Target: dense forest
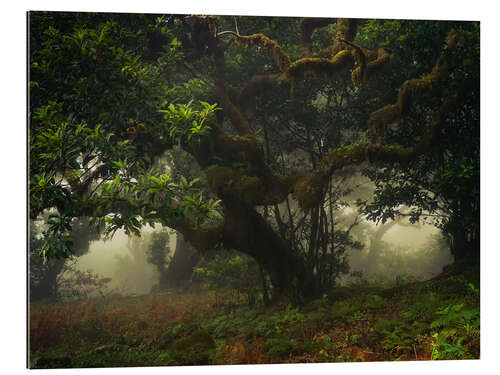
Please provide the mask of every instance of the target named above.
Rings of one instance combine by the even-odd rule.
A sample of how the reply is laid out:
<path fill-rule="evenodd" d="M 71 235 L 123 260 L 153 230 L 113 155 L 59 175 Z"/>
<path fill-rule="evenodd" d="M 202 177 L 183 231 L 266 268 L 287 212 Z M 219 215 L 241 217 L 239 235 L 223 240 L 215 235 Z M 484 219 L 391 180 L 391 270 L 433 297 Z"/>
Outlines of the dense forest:
<path fill-rule="evenodd" d="M 28 232 L 29 368 L 328 362 L 450 359 L 478 359 L 480 346 L 479 299 L 480 219 L 480 30 L 478 22 L 451 21 L 49 12 L 29 12 L 28 78 L 29 224 Z M 97 245 L 109 243 L 117 249 L 112 277 L 81 266 L 90 252 L 103 262 Z M 388 239 L 405 230 L 407 242 L 397 245 Z"/>

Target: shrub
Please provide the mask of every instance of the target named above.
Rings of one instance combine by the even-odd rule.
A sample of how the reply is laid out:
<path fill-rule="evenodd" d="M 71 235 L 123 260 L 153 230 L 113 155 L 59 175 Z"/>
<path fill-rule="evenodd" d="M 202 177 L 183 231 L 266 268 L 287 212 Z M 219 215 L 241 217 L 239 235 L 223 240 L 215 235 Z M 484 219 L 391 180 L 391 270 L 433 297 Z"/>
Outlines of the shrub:
<path fill-rule="evenodd" d="M 174 361 L 180 364 L 200 365 L 205 364 L 209 364 L 211 359 L 215 353 L 216 345 L 214 340 L 207 331 L 200 329 L 196 329 L 190 335 L 181 338 L 174 342 L 169 351 Z"/>
<path fill-rule="evenodd" d="M 256 305 L 261 289 L 261 279 L 257 264 L 252 258 L 242 255 L 234 255 L 224 256 L 217 254 L 215 258 L 207 263 L 203 266 L 195 268 L 194 273 L 195 277 L 201 281 L 205 289 L 215 292 L 218 305 L 220 294 L 225 296 L 225 303 L 229 299 L 237 303 L 240 301 L 240 296 L 244 296 L 248 305 Z"/>

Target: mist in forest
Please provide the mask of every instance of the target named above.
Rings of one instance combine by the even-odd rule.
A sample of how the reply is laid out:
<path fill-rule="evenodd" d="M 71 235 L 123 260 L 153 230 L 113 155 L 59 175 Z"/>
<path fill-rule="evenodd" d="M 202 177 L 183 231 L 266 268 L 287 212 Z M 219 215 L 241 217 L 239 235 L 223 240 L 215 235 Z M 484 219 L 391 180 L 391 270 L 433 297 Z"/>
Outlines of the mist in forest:
<path fill-rule="evenodd" d="M 337 283 L 342 284 L 361 278 L 370 280 L 391 281 L 403 278 L 416 279 L 427 279 L 438 275 L 445 266 L 453 262 L 449 244 L 443 236 L 440 230 L 433 225 L 420 223 L 410 223 L 408 219 L 403 217 L 377 223 L 368 220 L 360 214 L 355 202 L 373 195 L 374 185 L 360 173 L 356 173 L 342 180 L 345 189 L 352 187 L 354 192 L 345 195 L 347 206 L 339 211 L 339 225 L 348 226 L 357 215 L 359 222 L 352 228 L 351 235 L 362 244 L 360 249 L 352 248 L 347 251 L 346 257 L 349 267 L 349 273 L 340 277 Z M 113 237 L 105 240 L 101 238 L 90 243 L 88 252 L 76 259 L 75 267 L 82 271 L 91 271 L 100 277 L 111 279 L 105 291 L 110 294 L 129 295 L 141 295 L 148 294 L 158 289 L 160 278 L 158 268 L 147 259 L 148 248 L 151 244 L 151 234 L 162 230 L 161 225 L 154 228 L 148 226 L 141 229 L 141 236 L 127 235 L 122 230 L 117 231 Z M 169 229 L 166 267 L 176 252 L 176 232 Z M 199 257 L 195 266 L 206 265 L 203 257 Z M 296 201 L 290 201 L 292 208 L 296 207 Z M 167 284 L 162 287 L 173 288 L 176 286 Z M 162 159 L 164 166 L 166 161 Z"/>
<path fill-rule="evenodd" d="M 370 243 L 367 242 L 361 251 L 353 250 L 349 255 L 351 270 L 359 272 L 365 277 L 375 277 L 379 279 L 392 280 L 399 276 L 427 278 L 439 273 L 444 266 L 452 262 L 452 256 L 438 229 L 429 225 L 417 225 L 403 226 L 396 224 L 386 232 L 383 238 L 383 248 L 381 248 L 381 262 L 367 264 L 364 258 L 368 255 Z M 88 253 L 78 258 L 76 265 L 82 271 L 91 270 L 102 277 L 112 278 L 108 286 L 109 290 L 124 295 L 140 295 L 150 293 L 154 285 L 158 284 L 159 274 L 154 266 L 146 261 L 144 250 L 139 249 L 145 257 L 134 257 L 134 253 L 128 249 L 133 245 L 129 237 L 122 231 L 118 231 L 112 239 L 93 241 L 90 245 Z M 172 257 L 175 251 L 176 236 L 173 231 L 168 242 Z M 152 233 L 152 228 L 144 228 L 144 234 Z M 373 230 L 377 231 L 377 225 L 373 224 Z M 140 238 L 136 238 L 136 246 L 140 242 Z"/>
<path fill-rule="evenodd" d="M 133 235 L 128 237 L 123 231 L 118 231 L 111 239 L 94 241 L 90 244 L 88 253 L 78 258 L 76 265 L 78 269 L 83 271 L 90 270 L 102 277 L 111 278 L 108 288 L 109 290 L 122 295 L 140 295 L 150 293 L 154 285 L 158 284 L 159 274 L 155 266 L 147 261 L 146 252 L 146 247 L 149 242 L 145 237 L 153 231 L 153 228 L 146 227 L 142 229 L 141 237 Z M 169 243 L 169 247 L 172 252 L 171 256 L 175 250 L 175 232 L 172 232 Z M 142 243 L 143 247 L 138 245 Z"/>

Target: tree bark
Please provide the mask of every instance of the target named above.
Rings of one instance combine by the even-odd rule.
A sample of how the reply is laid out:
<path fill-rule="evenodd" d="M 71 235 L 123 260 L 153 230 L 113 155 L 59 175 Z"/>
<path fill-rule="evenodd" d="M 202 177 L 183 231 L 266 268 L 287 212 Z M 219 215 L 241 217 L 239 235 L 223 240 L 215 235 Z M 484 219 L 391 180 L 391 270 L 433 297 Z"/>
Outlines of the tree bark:
<path fill-rule="evenodd" d="M 34 301 L 37 300 L 54 300 L 58 298 L 58 292 L 57 277 L 61 272 L 67 259 L 53 259 L 47 262 L 47 266 L 42 278 L 36 285 L 32 285 L 30 292 L 30 299 Z"/>
<path fill-rule="evenodd" d="M 198 252 L 191 248 L 190 244 L 186 242 L 182 233 L 176 231 L 176 247 L 175 252 L 166 271 L 165 280 L 167 287 L 172 287 L 177 288 L 186 286 L 190 279 L 194 268 L 201 258 Z"/>
<path fill-rule="evenodd" d="M 273 297 L 287 296 L 294 302 L 299 303 L 309 296 L 314 296 L 315 292 L 313 275 L 307 269 L 302 259 L 298 257 L 288 245 L 285 240 L 280 237 L 257 211 L 249 205 L 238 200 L 224 199 L 225 221 L 223 234 L 224 238 L 224 244 L 230 248 L 234 248 L 254 258 L 261 268 L 269 274 L 274 288 Z"/>

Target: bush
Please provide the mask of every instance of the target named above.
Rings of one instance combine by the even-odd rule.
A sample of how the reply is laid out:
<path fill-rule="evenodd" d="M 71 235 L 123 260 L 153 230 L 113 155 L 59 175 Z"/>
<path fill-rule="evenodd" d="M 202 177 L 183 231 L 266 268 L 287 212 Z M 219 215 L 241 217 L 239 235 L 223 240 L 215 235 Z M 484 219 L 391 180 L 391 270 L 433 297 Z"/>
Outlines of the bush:
<path fill-rule="evenodd" d="M 274 338 L 268 339 L 262 348 L 262 351 L 270 355 L 275 356 L 282 357 L 286 357 L 292 354 L 295 350 L 298 344 L 293 340 L 289 338 L 285 337 L 281 337 L 279 338 Z"/>
<path fill-rule="evenodd" d="M 220 295 L 224 295 L 226 300 L 230 300 L 229 305 L 232 299 L 236 304 L 240 302 L 240 296 L 244 296 L 248 305 L 255 305 L 259 299 L 261 280 L 257 264 L 252 258 L 242 255 L 234 255 L 224 256 L 217 254 L 215 258 L 207 263 L 203 266 L 195 268 L 194 273 L 194 277 L 201 281 L 204 288 L 211 291 L 215 292 L 218 305 Z"/>

